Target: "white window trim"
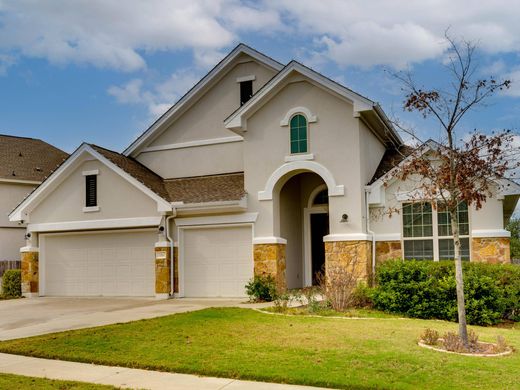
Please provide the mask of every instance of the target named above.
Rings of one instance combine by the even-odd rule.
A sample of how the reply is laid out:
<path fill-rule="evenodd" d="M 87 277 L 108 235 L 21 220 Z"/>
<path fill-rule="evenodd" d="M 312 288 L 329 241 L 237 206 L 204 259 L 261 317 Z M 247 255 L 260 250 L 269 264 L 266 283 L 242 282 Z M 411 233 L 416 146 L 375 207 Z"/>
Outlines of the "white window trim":
<path fill-rule="evenodd" d="M 82 174 L 84 176 L 86 176 L 99 175 L 99 171 L 100 170 L 97 169 L 93 170 L 83 171 Z"/>
<path fill-rule="evenodd" d="M 252 81 L 256 80 L 256 76 L 254 75 L 245 75 L 247 76 L 238 77 L 236 80 L 237 83 L 245 82 L 246 81 Z"/>
<path fill-rule="evenodd" d="M 100 211 L 100 207 L 98 206 L 91 206 L 89 207 L 83 207 L 83 212 L 85 213 L 94 212 L 98 212 Z"/>
<path fill-rule="evenodd" d="M 421 240 L 433 240 L 433 254 L 434 256 L 433 261 L 438 262 L 440 261 L 439 256 L 439 239 L 453 239 L 453 236 L 439 236 L 438 231 L 438 206 L 434 207 L 432 206 L 432 231 L 433 235 L 426 237 L 404 237 L 404 227 L 403 218 L 402 214 L 400 219 L 401 223 L 401 244 L 403 260 L 405 257 L 404 241 Z M 471 218 L 471 213 L 468 205 L 468 231 L 471 233 L 467 235 L 460 235 L 459 237 L 460 239 L 465 238 L 469 238 L 469 259 L 471 262 L 472 248 L 472 241 Z M 401 211 L 404 203 L 413 203 L 409 201 L 404 201 L 400 203 Z M 416 203 L 432 203 L 428 201 L 421 202 L 417 201 Z"/>
<path fill-rule="evenodd" d="M 283 127 L 289 126 L 289 123 L 292 117 L 297 114 L 300 114 L 306 117 L 307 121 L 307 131 L 308 129 L 308 124 L 317 122 L 318 118 L 315 114 L 312 113 L 308 108 L 299 106 L 301 107 L 296 107 L 292 108 L 286 113 L 284 117 L 280 122 L 280 126 Z"/>
<path fill-rule="evenodd" d="M 294 154 L 286 156 L 285 157 L 284 161 L 286 162 L 301 161 L 310 161 L 314 160 L 314 154 L 312 153 L 307 153 L 305 154 Z"/>

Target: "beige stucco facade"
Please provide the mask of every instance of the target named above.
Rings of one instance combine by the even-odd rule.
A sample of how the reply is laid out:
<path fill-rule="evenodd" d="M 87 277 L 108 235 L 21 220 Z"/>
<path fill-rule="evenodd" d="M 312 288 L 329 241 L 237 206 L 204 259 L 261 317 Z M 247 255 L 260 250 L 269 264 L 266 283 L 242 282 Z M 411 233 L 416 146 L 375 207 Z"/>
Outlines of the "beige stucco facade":
<path fill-rule="evenodd" d="M 205 79 L 136 141 L 121 158 L 138 162 L 159 176 L 155 180 L 198 177 L 243 172 L 245 195 L 239 199 L 211 201 L 204 204 L 171 202 L 166 191 L 155 193 L 143 180 L 102 159 L 87 146 L 81 149 L 12 216 L 29 221 L 28 231 L 34 233 L 25 245 L 28 253 L 39 253 L 38 235 L 56 231 L 99 231 L 116 228 L 121 232 L 138 228 L 158 229 L 158 239 L 150 251 L 155 273 L 155 294 L 164 297 L 174 292 L 182 297 L 187 269 L 192 276 L 204 271 L 215 291 L 254 275 L 272 275 L 281 289 L 303 287 L 314 283 L 315 257 L 323 256 L 324 270 L 338 267 L 347 271 L 353 267 L 359 279 L 369 280 L 378 263 L 403 256 L 402 217 L 398 212 L 403 202 L 402 193 L 413 188 L 413 183 L 396 182 L 383 186 L 371 182 L 390 144 L 400 141 L 376 104 L 297 64 L 291 63 L 284 67 L 248 50 L 237 51 L 210 72 L 210 79 Z M 509 261 L 504 227 L 503 196 L 498 191 L 480 210 L 470 209 L 470 240 L 475 261 L 498 262 Z M 307 119 L 307 153 L 291 154 L 289 119 L 298 113 Z M 98 204 L 95 210 L 85 208 L 85 172 L 96 175 Z M 253 80 L 254 97 L 240 108 L 240 80 Z M 229 227 L 243 227 L 240 246 L 245 252 L 235 250 Z M 208 248 L 214 248 L 214 256 L 185 243 L 184 235 Z M 328 200 L 314 205 L 313 200 L 321 190 L 328 190 Z M 36 257 L 25 255 L 27 269 L 33 269 Z M 321 214 L 319 232 L 310 216 Z M 229 264 L 243 264 L 250 256 L 250 267 L 234 268 Z M 226 276 L 217 281 L 210 278 L 217 274 Z M 196 266 L 185 264 L 190 258 Z"/>

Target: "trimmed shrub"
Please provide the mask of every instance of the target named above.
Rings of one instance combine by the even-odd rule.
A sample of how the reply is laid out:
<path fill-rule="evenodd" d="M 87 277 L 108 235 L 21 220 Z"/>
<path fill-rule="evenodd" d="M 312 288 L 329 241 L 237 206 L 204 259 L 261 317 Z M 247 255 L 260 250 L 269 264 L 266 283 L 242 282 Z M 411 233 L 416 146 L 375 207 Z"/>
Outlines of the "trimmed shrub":
<path fill-rule="evenodd" d="M 10 298 L 21 297 L 21 270 L 17 269 L 6 270 L 2 279 L 2 288 L 4 296 Z"/>
<path fill-rule="evenodd" d="M 245 285 L 246 292 L 250 300 L 254 302 L 269 302 L 274 300 L 277 296 L 277 290 L 275 281 L 272 276 L 255 276 Z"/>
<path fill-rule="evenodd" d="M 371 295 L 375 308 L 389 312 L 401 314 L 411 317 L 430 319 L 457 320 L 455 268 L 452 261 L 433 262 L 429 261 L 389 261 L 381 265 L 377 271 L 376 280 L 377 284 Z M 468 323 L 479 325 L 492 325 L 504 320 L 520 321 L 520 268 L 512 265 L 464 263 L 463 267 L 467 318 Z"/>

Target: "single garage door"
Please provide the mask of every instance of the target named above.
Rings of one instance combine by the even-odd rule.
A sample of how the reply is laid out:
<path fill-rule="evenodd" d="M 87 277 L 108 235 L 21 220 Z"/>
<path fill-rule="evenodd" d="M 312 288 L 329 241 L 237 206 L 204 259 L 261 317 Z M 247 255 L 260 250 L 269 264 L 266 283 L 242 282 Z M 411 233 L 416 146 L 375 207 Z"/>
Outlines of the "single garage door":
<path fill-rule="evenodd" d="M 50 296 L 153 296 L 155 291 L 154 244 L 156 240 L 156 233 L 152 230 L 145 231 L 115 231 L 95 233 L 67 234 L 50 234 L 41 236 L 41 242 L 42 260 L 40 274 L 43 284 L 43 295 Z"/>
<path fill-rule="evenodd" d="M 227 227 L 184 229 L 183 236 L 184 282 L 184 296 L 189 297 L 242 297 L 246 295 L 244 287 L 253 274 L 252 243 L 252 232 L 250 226 L 240 227 Z"/>

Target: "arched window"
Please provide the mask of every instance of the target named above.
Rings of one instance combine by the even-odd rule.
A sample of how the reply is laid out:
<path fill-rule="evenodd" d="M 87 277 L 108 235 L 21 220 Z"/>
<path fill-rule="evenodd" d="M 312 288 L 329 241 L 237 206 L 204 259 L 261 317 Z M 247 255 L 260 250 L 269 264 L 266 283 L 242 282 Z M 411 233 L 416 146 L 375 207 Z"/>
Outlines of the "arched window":
<path fill-rule="evenodd" d="M 321 191 L 315 196 L 315 197 L 313 201 L 313 205 L 327 205 L 329 202 L 328 195 L 328 191 L 329 190 L 325 189 Z"/>
<path fill-rule="evenodd" d="M 302 115 L 298 114 L 293 116 L 290 122 L 290 136 L 291 150 L 291 154 L 298 153 L 306 153 L 308 149 L 307 144 L 307 119 Z"/>

